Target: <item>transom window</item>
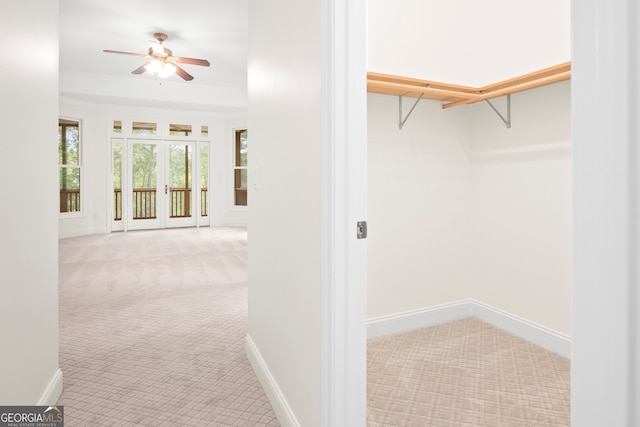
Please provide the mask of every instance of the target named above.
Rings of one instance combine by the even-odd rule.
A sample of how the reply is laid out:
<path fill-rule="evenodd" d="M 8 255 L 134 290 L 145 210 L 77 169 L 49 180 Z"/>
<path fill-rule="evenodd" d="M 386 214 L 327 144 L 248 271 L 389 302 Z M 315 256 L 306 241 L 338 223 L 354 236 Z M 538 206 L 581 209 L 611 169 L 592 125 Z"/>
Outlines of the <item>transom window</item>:
<path fill-rule="evenodd" d="M 135 122 L 135 120 L 132 124 L 132 133 L 135 135 L 157 135 L 157 124 L 152 122 Z"/>
<path fill-rule="evenodd" d="M 172 136 L 190 136 L 192 133 L 192 125 L 176 124 L 171 123 L 170 126 L 169 134 Z"/>

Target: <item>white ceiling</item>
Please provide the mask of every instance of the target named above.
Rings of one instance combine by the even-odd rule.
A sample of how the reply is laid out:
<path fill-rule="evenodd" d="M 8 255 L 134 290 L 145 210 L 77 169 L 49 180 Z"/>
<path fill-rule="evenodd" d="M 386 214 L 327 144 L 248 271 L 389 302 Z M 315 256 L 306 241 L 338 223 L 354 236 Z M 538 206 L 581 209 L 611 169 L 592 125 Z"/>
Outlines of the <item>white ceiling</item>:
<path fill-rule="evenodd" d="M 248 0 L 60 0 L 60 96 L 96 103 L 193 110 L 226 113 L 246 111 L 247 95 Z M 570 0 L 539 0 L 535 4 L 500 0 L 452 0 L 444 3 L 439 0 L 368 0 L 368 70 L 472 86 L 481 86 L 570 60 Z M 169 37 L 165 44 L 177 56 L 203 58 L 212 62 L 210 68 L 184 64 L 184 69 L 195 77 L 187 83 L 175 75 L 158 81 L 148 74 L 132 75 L 131 71 L 146 62 L 140 57 L 103 53 L 103 49 L 146 53 L 155 32 L 165 32 Z"/>
<path fill-rule="evenodd" d="M 149 106 L 188 108 L 223 112 L 238 111 L 246 108 L 246 85 L 248 24 L 247 19 L 248 0 L 153 0 L 60 0 L 60 91 L 62 96 L 93 102 Z M 193 81 L 186 82 L 175 75 L 159 82 L 147 73 L 137 76 L 130 73 L 146 61 L 140 57 L 103 53 L 103 48 L 138 53 L 146 53 L 155 32 L 165 32 L 169 37 L 164 44 L 177 56 L 208 59 L 212 67 L 203 67 L 185 64 L 183 68 L 195 77 Z"/>
<path fill-rule="evenodd" d="M 475 87 L 481 87 L 566 62 L 571 60 L 571 0 L 547 0 L 525 1 L 503 0 L 368 0 L 368 70 L 378 72 Z"/>

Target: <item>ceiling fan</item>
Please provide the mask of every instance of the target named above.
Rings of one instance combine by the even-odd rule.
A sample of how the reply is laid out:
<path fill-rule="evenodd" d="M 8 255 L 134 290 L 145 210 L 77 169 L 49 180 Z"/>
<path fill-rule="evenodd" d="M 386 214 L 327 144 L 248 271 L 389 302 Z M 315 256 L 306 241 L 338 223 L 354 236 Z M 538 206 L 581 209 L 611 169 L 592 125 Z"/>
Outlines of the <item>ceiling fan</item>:
<path fill-rule="evenodd" d="M 168 37 L 165 33 L 154 33 L 155 40 L 150 40 L 150 47 L 147 54 L 142 54 L 111 50 L 103 50 L 103 52 L 130 55 L 143 57 L 151 60 L 136 69 L 131 74 L 141 74 L 147 71 L 162 78 L 167 77 L 175 73 L 188 82 L 194 78 L 177 64 L 186 64 L 202 66 L 210 66 L 209 61 L 202 59 L 190 58 L 173 56 L 173 52 L 162 44 Z"/>

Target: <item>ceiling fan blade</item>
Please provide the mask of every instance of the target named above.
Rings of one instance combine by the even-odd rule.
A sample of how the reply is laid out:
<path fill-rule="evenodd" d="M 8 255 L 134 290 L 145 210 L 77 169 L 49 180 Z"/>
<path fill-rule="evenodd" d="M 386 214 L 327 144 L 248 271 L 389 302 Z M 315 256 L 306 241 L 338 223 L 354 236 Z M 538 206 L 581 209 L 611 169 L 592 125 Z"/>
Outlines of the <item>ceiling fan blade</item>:
<path fill-rule="evenodd" d="M 180 57 L 174 57 L 175 61 L 179 63 L 194 65 L 205 66 L 210 66 L 210 62 L 208 60 L 192 58 Z"/>
<path fill-rule="evenodd" d="M 111 50 L 103 50 L 103 52 L 108 53 L 123 54 L 135 56 L 144 57 L 148 55 L 143 54 L 128 52 L 119 51 Z"/>
<path fill-rule="evenodd" d="M 133 71 L 132 70 L 132 74 L 141 74 L 145 72 L 146 70 L 146 68 L 145 67 L 150 63 L 148 62 L 147 62 Z"/>
<path fill-rule="evenodd" d="M 194 77 L 178 66 L 176 64 L 176 74 L 177 74 L 183 79 L 186 81 L 190 81 L 193 80 Z"/>

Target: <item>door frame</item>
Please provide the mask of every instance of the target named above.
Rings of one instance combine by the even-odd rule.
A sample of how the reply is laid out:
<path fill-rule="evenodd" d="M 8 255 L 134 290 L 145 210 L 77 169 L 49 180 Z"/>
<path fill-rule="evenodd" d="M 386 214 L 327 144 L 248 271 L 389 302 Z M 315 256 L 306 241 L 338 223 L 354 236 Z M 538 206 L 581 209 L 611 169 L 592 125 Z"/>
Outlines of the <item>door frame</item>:
<path fill-rule="evenodd" d="M 366 220 L 367 165 L 366 19 L 367 13 L 366 0 L 347 2 L 336 0 L 322 0 L 323 26 L 322 36 L 323 50 L 322 66 L 323 108 L 323 167 L 321 305 L 321 426 L 366 426 L 366 302 L 367 272 L 366 240 L 356 238 L 357 222 Z"/>
<path fill-rule="evenodd" d="M 212 145 L 209 137 L 177 137 L 147 136 L 112 134 L 107 145 L 110 166 L 108 170 L 109 176 L 107 180 L 107 216 L 109 225 L 108 232 L 136 230 L 210 226 L 211 222 L 211 202 L 212 164 L 211 160 L 212 152 Z M 158 180 L 157 193 L 161 193 L 163 197 L 157 197 L 157 213 L 159 224 L 155 221 L 156 227 L 131 227 L 130 213 L 131 205 L 129 194 L 132 190 L 131 176 L 128 170 L 132 165 L 131 158 L 131 140 L 136 141 L 153 141 L 158 143 Z M 188 221 L 180 221 L 181 218 L 172 219 L 168 217 L 169 213 L 169 197 L 164 196 L 164 185 L 168 184 L 169 163 L 168 146 L 173 143 L 188 143 L 193 148 L 192 155 L 192 218 Z M 121 202 L 122 218 L 119 223 L 114 220 L 115 211 L 114 200 L 114 163 L 113 148 L 116 143 L 122 143 L 122 166 L 121 189 L 122 195 Z M 208 157 L 207 165 L 208 187 L 205 201 L 207 205 L 207 215 L 203 217 L 202 212 L 201 158 L 202 147 L 208 147 Z"/>

